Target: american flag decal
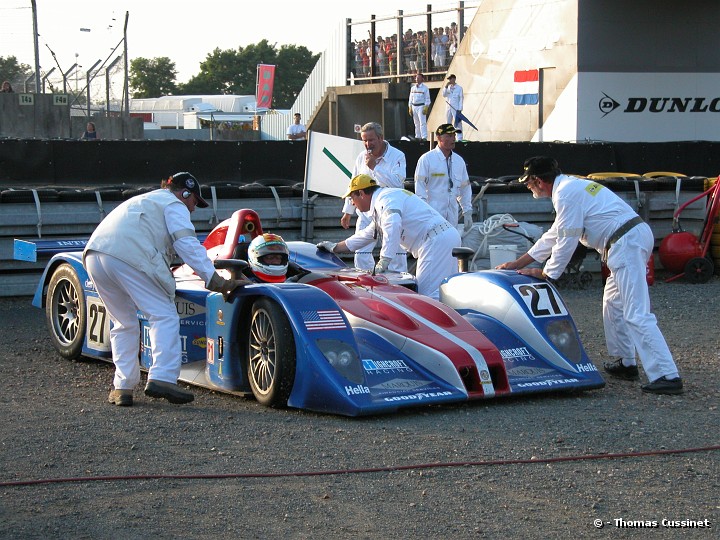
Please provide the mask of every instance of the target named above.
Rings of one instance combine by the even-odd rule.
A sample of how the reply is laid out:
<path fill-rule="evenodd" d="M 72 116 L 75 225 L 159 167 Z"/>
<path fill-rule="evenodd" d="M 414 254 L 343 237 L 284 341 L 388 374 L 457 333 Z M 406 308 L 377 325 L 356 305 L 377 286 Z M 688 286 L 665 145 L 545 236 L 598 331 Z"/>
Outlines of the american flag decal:
<path fill-rule="evenodd" d="M 341 313 L 337 310 L 321 310 L 317 311 L 301 311 L 301 315 L 304 323 L 307 330 L 312 331 L 317 330 L 340 329 L 345 329 L 346 325 Z"/>

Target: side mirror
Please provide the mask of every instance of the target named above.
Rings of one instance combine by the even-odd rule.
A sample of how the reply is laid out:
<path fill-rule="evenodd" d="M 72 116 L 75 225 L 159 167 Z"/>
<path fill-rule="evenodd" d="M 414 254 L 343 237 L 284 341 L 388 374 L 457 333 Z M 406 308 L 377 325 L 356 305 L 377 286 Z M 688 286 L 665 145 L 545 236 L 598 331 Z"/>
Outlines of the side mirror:
<path fill-rule="evenodd" d="M 231 275 L 231 279 L 236 279 L 236 274 L 249 266 L 248 262 L 240 259 L 217 259 L 213 261 L 215 269 L 224 269 L 229 270 Z"/>

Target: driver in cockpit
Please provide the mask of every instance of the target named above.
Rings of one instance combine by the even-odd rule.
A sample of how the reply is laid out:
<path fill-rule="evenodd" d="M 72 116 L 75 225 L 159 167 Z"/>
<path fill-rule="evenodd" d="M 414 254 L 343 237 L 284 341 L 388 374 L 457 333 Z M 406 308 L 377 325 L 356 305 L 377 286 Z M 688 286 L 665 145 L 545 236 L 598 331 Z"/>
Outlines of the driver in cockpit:
<path fill-rule="evenodd" d="M 248 278 L 257 282 L 280 283 L 285 282 L 288 269 L 289 248 L 280 235 L 269 233 L 265 233 L 258 236 L 252 240 L 248 247 L 248 261 L 249 267 L 245 273 Z"/>

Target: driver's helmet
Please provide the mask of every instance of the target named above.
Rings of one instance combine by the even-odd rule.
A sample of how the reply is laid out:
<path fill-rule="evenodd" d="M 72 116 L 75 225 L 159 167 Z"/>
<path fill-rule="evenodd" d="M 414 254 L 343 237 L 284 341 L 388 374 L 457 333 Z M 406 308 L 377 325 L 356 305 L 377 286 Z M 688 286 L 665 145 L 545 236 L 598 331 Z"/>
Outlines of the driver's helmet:
<path fill-rule="evenodd" d="M 248 248 L 248 262 L 250 267 L 256 276 L 261 280 L 267 282 L 277 283 L 285 281 L 288 267 L 288 261 L 289 251 L 287 245 L 281 236 L 270 233 L 265 233 L 258 236 L 252 240 Z M 280 255 L 280 263 L 266 261 L 267 255 Z"/>

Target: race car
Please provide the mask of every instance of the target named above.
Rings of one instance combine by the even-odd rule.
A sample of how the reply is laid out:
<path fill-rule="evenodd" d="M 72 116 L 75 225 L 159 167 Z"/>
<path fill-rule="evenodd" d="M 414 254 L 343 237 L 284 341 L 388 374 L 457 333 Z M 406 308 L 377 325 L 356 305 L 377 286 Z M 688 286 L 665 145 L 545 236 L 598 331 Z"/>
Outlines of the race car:
<path fill-rule="evenodd" d="M 254 396 L 259 403 L 272 407 L 289 407 L 350 416 L 393 412 L 401 408 L 561 390 L 595 389 L 605 383 L 583 348 L 573 321 L 558 292 L 548 283 L 505 270 L 454 274 L 441 285 L 441 302 L 416 294 L 411 274 L 374 274 L 347 267 L 341 259 L 306 242 L 288 242 L 290 257 L 287 279 L 282 283 L 254 283 L 237 288 L 229 297 L 210 292 L 188 266 L 180 265 L 173 269 L 177 286 L 175 302 L 180 319 L 183 355 L 180 381 L 226 393 Z M 24 250 L 54 252 L 45 269 L 33 299 L 33 305 L 44 308 L 53 345 L 64 358 L 76 358 L 82 355 L 111 361 L 108 313 L 82 263 L 82 251 L 61 251 L 64 242 L 29 243 L 16 240 L 16 253 Z M 258 216 L 253 210 L 239 210 L 212 230 L 203 242 L 220 273 L 229 277 L 246 270 L 247 246 L 263 230 Z M 138 311 L 142 334 L 140 364 L 146 370 L 151 364 L 148 320 Z"/>

